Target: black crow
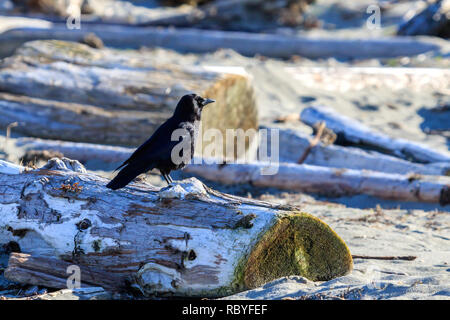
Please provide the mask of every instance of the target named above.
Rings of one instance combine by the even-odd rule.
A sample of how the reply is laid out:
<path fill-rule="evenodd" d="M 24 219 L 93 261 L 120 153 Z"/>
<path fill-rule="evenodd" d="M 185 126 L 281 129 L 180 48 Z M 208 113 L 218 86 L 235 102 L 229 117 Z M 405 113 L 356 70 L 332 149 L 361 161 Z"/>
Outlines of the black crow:
<path fill-rule="evenodd" d="M 116 170 L 122 168 L 115 178 L 108 183 L 107 187 L 114 190 L 124 187 L 140 174 L 144 173 L 155 168 L 159 170 L 166 181 L 169 185 L 173 181 L 169 175 L 172 170 L 177 170 L 183 168 L 192 158 L 194 154 L 194 147 L 199 128 L 202 110 L 205 105 L 216 101 L 209 99 L 205 99 L 195 94 L 189 94 L 182 97 L 178 103 L 172 117 L 162 124 L 145 143 L 140 146 L 123 164 L 119 166 Z M 172 133 L 179 128 L 190 137 L 190 146 L 191 150 L 189 159 L 182 158 L 181 162 L 178 160 L 174 162 L 172 158 L 172 149 L 181 141 L 172 141 Z"/>

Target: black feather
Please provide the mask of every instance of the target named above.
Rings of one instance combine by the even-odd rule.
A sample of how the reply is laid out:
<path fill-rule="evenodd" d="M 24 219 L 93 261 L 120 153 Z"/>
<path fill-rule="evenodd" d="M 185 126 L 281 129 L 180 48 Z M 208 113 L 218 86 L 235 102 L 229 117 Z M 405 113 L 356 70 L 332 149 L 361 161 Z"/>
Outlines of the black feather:
<path fill-rule="evenodd" d="M 110 189 L 114 190 L 122 188 L 132 181 L 135 178 L 142 173 L 146 171 L 145 169 L 139 166 L 132 166 L 128 165 L 122 169 L 117 175 L 114 179 L 109 182 L 106 187 L 110 188 Z"/>

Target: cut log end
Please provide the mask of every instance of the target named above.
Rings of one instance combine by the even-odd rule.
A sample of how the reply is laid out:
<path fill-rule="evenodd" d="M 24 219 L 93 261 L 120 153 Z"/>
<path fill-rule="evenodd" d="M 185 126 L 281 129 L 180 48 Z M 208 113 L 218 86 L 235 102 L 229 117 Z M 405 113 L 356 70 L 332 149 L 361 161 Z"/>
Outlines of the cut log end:
<path fill-rule="evenodd" d="M 254 92 L 250 79 L 245 76 L 234 74 L 229 74 L 224 76 L 222 80 L 218 81 L 204 92 L 202 96 L 215 98 L 216 103 L 210 107 L 205 109 L 202 115 L 202 119 L 203 133 L 210 129 L 219 129 L 225 138 L 227 129 L 242 129 L 244 132 L 250 129 L 256 130 L 258 127 L 258 116 Z M 226 154 L 226 139 L 222 139 L 222 146 L 217 146 L 223 150 L 226 158 L 234 159 L 242 155 L 230 154 Z M 253 150 L 247 139 L 245 147 L 245 150 Z M 202 153 L 208 145 L 208 141 L 204 141 Z"/>
<path fill-rule="evenodd" d="M 352 269 L 352 257 L 348 248 L 342 239 L 327 225 L 319 219 L 305 213 L 294 213 L 280 219 L 261 239 L 253 249 L 238 278 L 248 288 L 254 288 L 281 277 L 292 275 L 303 276 L 314 281 L 325 281 L 349 273 Z"/>

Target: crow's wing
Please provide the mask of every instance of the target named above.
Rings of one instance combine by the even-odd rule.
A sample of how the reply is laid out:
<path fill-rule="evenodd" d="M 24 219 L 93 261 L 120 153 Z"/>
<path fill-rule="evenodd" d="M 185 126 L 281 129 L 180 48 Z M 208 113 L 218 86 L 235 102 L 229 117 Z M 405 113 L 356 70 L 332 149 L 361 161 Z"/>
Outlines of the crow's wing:
<path fill-rule="evenodd" d="M 170 118 L 160 126 L 153 134 L 150 138 L 134 151 L 132 155 L 117 168 L 114 170 L 117 170 L 130 163 L 135 162 L 145 161 L 150 158 L 152 154 L 155 155 L 160 153 L 162 149 L 166 149 L 165 146 L 171 144 L 171 137 L 172 133 L 177 127 L 177 122 L 174 118 Z"/>

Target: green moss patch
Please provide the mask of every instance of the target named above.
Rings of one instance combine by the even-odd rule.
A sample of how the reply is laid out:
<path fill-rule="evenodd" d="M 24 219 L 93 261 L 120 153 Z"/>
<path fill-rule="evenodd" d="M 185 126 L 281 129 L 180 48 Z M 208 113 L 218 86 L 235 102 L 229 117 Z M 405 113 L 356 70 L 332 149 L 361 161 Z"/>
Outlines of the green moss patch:
<path fill-rule="evenodd" d="M 303 276 L 314 281 L 326 281 L 346 274 L 352 270 L 353 263 L 350 251 L 342 239 L 324 222 L 317 218 L 305 213 L 295 213 L 281 218 L 268 232 L 264 234 L 252 251 L 242 270 L 242 274 L 238 276 L 246 288 L 255 288 L 275 279 L 285 276 L 294 275 Z"/>

